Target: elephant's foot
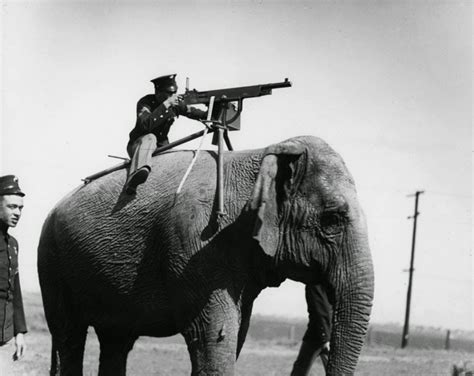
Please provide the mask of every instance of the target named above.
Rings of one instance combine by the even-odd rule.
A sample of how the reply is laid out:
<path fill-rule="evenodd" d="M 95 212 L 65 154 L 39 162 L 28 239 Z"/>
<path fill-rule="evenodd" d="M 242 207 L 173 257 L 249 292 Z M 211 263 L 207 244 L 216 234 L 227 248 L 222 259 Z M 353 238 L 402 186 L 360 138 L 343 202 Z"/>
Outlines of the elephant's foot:
<path fill-rule="evenodd" d="M 129 351 L 132 349 L 137 338 L 136 336 L 116 334 L 120 333 L 120 329 L 107 331 L 96 329 L 100 345 L 99 376 L 126 376 L 126 371 L 127 359 Z"/>

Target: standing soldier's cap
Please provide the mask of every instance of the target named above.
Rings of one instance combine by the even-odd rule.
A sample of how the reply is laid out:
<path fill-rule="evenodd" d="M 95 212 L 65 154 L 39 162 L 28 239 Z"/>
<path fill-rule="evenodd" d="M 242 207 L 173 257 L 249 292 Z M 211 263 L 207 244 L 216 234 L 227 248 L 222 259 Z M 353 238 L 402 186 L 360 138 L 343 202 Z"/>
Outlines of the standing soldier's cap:
<path fill-rule="evenodd" d="M 18 195 L 23 197 L 25 195 L 21 190 L 18 183 L 18 178 L 14 175 L 6 175 L 0 177 L 0 195 Z"/>
<path fill-rule="evenodd" d="M 151 80 L 155 87 L 155 90 L 159 91 L 163 91 L 176 92 L 177 90 L 177 84 L 175 80 L 176 74 L 171 74 L 173 75 L 169 75 L 161 76 Z"/>

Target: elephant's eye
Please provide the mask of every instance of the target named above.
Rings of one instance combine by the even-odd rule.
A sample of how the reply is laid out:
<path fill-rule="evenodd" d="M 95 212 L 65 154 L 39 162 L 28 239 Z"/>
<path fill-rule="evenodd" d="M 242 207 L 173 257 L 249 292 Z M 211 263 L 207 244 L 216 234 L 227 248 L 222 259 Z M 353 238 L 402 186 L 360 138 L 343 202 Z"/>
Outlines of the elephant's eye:
<path fill-rule="evenodd" d="M 336 234 L 342 231 L 342 226 L 343 222 L 341 217 L 339 213 L 333 212 L 328 212 L 321 215 L 320 222 L 323 231 L 329 234 Z"/>

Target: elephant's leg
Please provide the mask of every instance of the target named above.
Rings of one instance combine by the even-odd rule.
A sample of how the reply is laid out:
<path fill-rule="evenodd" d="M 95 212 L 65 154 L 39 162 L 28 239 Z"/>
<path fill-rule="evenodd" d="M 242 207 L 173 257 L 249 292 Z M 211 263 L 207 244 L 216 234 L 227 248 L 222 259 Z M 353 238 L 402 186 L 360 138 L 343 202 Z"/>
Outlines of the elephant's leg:
<path fill-rule="evenodd" d="M 48 325 L 52 338 L 51 359 L 50 376 L 74 376 L 83 374 L 83 357 L 88 325 L 83 322 L 71 300 L 72 293 L 65 289 L 64 283 L 60 282 L 54 278 L 55 273 L 51 273 L 47 276 L 43 276 L 41 281 L 43 287 L 48 286 L 47 293 L 43 293 L 43 304 Z"/>
<path fill-rule="evenodd" d="M 234 302 L 226 293 L 220 292 L 211 298 L 209 302 L 200 313 L 186 329 L 182 333 L 185 338 L 189 351 L 192 364 L 192 376 L 212 376 L 233 375 L 237 349 L 237 341 L 239 329 L 239 314 Z"/>
<path fill-rule="evenodd" d="M 52 332 L 52 357 L 50 375 L 71 376 L 78 376 L 83 374 L 83 364 L 84 350 L 87 333 L 87 326 L 82 324 L 78 323 L 64 321 L 61 329 Z"/>
<path fill-rule="evenodd" d="M 60 326 L 54 328 L 50 327 L 52 338 L 51 361 L 50 374 L 52 376 L 82 376 L 83 372 L 83 363 L 84 349 L 87 333 L 87 326 L 79 323 L 73 323 L 67 318 L 62 321 Z"/>
<path fill-rule="evenodd" d="M 127 334 L 120 333 L 120 329 L 114 330 L 104 330 L 96 329 L 100 345 L 99 376 L 122 376 L 126 375 L 127 358 L 130 351 L 132 349 L 137 337 Z"/>

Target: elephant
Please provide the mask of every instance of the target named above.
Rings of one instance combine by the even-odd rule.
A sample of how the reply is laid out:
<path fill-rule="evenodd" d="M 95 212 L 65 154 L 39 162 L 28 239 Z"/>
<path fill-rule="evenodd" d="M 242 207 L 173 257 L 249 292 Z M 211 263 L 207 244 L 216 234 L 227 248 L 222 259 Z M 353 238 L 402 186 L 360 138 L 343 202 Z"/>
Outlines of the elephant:
<path fill-rule="evenodd" d="M 51 211 L 44 222 L 38 247 L 38 272 L 45 314 L 52 340 L 51 375 L 81 375 L 86 335 L 89 325 L 95 329 L 100 343 L 99 375 L 125 375 L 128 354 L 139 336 L 163 337 L 180 334 L 184 337 L 190 356 L 193 375 L 231 375 L 247 334 L 254 300 L 265 287 L 277 287 L 287 278 L 307 284 L 324 284 L 334 305 L 330 352 L 327 367 L 327 375 L 354 374 L 367 329 L 372 305 L 374 286 L 373 268 L 365 218 L 358 200 L 354 181 L 341 157 L 322 139 L 312 136 L 299 136 L 257 150 L 227 151 L 223 154 L 224 214 L 217 212 L 218 199 L 216 195 L 217 152 L 201 151 L 180 193 L 175 192 L 194 155 L 194 150 L 176 150 L 154 156 L 150 177 L 133 196 L 125 194 L 126 169 L 115 171 L 79 187 L 64 197 Z"/>

